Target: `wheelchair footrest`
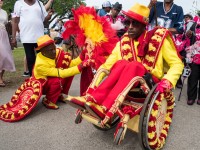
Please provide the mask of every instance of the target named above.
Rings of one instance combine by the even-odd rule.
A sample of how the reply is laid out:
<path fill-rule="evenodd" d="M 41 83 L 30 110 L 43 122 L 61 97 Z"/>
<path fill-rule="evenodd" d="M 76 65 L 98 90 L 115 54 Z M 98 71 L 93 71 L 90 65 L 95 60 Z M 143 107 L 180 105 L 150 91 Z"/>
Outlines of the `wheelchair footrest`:
<path fill-rule="evenodd" d="M 100 120 L 97 118 L 91 115 L 90 113 L 83 111 L 81 115 L 83 119 L 84 119 L 89 122 L 103 129 L 104 128 L 109 128 L 111 127 L 107 124 L 105 124 L 103 128 L 101 125 L 101 120 Z"/>
<path fill-rule="evenodd" d="M 76 113 L 75 123 L 78 124 L 82 122 L 82 111 L 78 109 Z"/>

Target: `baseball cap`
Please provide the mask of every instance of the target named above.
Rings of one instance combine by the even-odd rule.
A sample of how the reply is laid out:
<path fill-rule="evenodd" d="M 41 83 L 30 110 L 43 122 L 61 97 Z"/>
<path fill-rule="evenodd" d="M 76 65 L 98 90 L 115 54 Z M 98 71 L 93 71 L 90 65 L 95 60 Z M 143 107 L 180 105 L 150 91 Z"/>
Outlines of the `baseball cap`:
<path fill-rule="evenodd" d="M 109 1 L 105 1 L 102 5 L 102 7 L 111 7 L 111 3 Z"/>

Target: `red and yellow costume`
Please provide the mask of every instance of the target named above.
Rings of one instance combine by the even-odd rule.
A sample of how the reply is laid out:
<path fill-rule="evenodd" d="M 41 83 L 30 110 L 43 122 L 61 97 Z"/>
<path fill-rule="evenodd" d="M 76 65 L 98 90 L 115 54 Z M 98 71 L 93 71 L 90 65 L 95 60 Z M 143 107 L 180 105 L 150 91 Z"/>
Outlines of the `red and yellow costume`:
<path fill-rule="evenodd" d="M 129 105 L 125 105 L 127 92 L 133 87 L 137 86 L 137 76 L 143 77 L 146 73 L 150 73 L 155 83 L 158 83 L 155 90 L 159 96 L 157 97 L 150 113 L 148 125 L 148 138 L 149 146 L 153 149 L 158 149 L 162 147 L 165 141 L 172 118 L 172 114 L 174 105 L 174 98 L 170 89 L 175 86 L 178 79 L 182 72 L 184 66 L 178 54 L 171 34 L 167 29 L 161 28 L 156 28 L 149 32 L 145 30 L 145 27 L 148 23 L 149 9 L 145 6 L 136 3 L 128 12 L 122 12 L 127 16 L 127 21 L 130 22 L 128 31 L 117 44 L 107 59 L 106 62 L 99 67 L 99 71 L 94 81 L 88 89 L 85 96 L 79 97 L 69 97 L 68 100 L 71 105 L 82 110 L 86 109 L 86 111 L 82 111 L 83 114 L 89 113 L 91 117 L 97 119 L 103 129 L 114 115 L 120 116 L 121 120 L 117 127 L 115 134 L 115 138 L 120 135 L 119 141 L 124 138 L 124 133 L 126 130 L 127 123 L 124 118 L 127 116 L 132 117 L 137 114 L 133 107 L 131 105 L 134 101 Z M 163 97 L 165 97 L 167 101 L 167 107 L 166 114 L 162 120 L 162 130 L 157 135 L 157 124 L 156 120 L 159 115 Z M 109 75 L 106 71 L 101 74 L 101 70 L 110 70 Z M 124 129 L 121 135 L 119 134 L 120 129 Z M 107 78 L 103 77 L 108 74 Z"/>
<path fill-rule="evenodd" d="M 12 97 L 10 102 L 6 104 L 0 106 L 0 119 L 8 122 L 12 122 L 20 120 L 30 113 L 32 109 L 36 106 L 42 94 L 46 94 L 46 99 L 50 102 L 46 105 L 49 108 L 55 109 L 59 107 L 55 104 L 59 97 L 61 93 L 69 94 L 68 93 L 74 75 L 80 73 L 81 69 L 79 65 L 85 57 L 81 55 L 77 58 L 71 61 L 71 55 L 58 48 L 56 51 L 56 58 L 52 59 L 45 57 L 40 51 L 37 56 L 33 72 L 35 73 L 20 86 Z M 54 42 L 49 36 L 45 35 L 38 39 L 38 46 L 37 50 L 44 47 L 54 43 Z"/>
<path fill-rule="evenodd" d="M 76 44 L 80 47 L 84 47 L 87 51 L 86 54 L 89 59 L 91 59 L 95 60 L 94 64 L 91 64 L 90 67 L 84 68 L 81 75 L 81 81 L 80 85 L 81 95 L 83 95 L 87 89 L 93 78 L 93 76 L 92 69 L 97 70 L 101 64 L 102 65 L 105 62 L 107 57 L 110 55 L 118 40 L 116 36 L 116 31 L 112 28 L 110 24 L 106 19 L 106 18 L 98 16 L 94 7 L 88 7 L 82 6 L 77 9 L 72 9 L 72 11 L 74 15 L 74 20 L 69 20 L 71 21 L 66 22 L 65 26 L 66 30 L 63 33 L 63 38 L 65 39 L 70 38 L 68 37 L 72 35 L 75 36 L 75 40 Z"/>
<path fill-rule="evenodd" d="M 73 98 L 68 99 L 72 102 L 83 106 L 86 101 L 91 101 L 95 103 L 93 108 L 97 106 L 97 110 L 101 110 L 99 114 L 103 120 L 106 113 L 110 110 L 111 106 L 115 105 L 114 102 L 121 98 L 122 94 L 121 94 L 124 89 L 128 88 L 129 84 L 131 84 L 132 80 L 135 76 L 143 76 L 147 72 L 151 73 L 155 82 L 157 82 L 162 79 L 165 80 L 158 85 L 158 90 L 163 91 L 164 88 L 170 89 L 171 86 L 175 86 L 178 79 L 182 72 L 184 66 L 178 54 L 173 40 L 170 33 L 167 29 L 161 28 L 156 28 L 150 32 L 144 31 L 137 39 L 133 39 L 129 38 L 128 33 L 123 36 L 121 41 L 117 43 L 116 47 L 114 48 L 112 52 L 107 59 L 105 63 L 100 66 L 100 70 L 102 68 L 110 70 L 109 76 L 99 85 L 104 76 L 103 72 L 99 78 L 97 82 L 98 87 L 95 89 L 88 89 L 86 97 L 78 97 L 73 100 Z M 146 25 L 148 24 L 149 9 L 138 4 L 137 4 L 127 12 L 122 11 L 127 16 L 134 19 L 139 22 Z M 99 104 L 104 109 L 104 113 L 102 113 L 103 109 L 99 109 Z M 87 104 L 91 106 L 94 104 Z"/>
<path fill-rule="evenodd" d="M 83 47 L 87 50 L 86 55 L 79 57 L 72 61 L 70 55 L 58 49 L 56 53 L 56 60 L 52 60 L 43 56 L 41 53 L 38 53 L 34 69 L 34 77 L 24 83 L 16 92 L 13 96 L 10 102 L 4 105 L 0 106 L 0 119 L 11 122 L 19 120 L 26 116 L 36 105 L 40 98 L 42 94 L 46 94 L 46 99 L 52 103 L 55 104 L 59 96 L 62 92 L 67 94 L 71 84 L 72 76 L 76 74 L 80 73 L 80 68 L 76 65 L 80 63 L 86 57 L 95 60 L 95 64 L 93 64 L 91 68 L 98 69 L 101 64 L 103 64 L 115 46 L 118 40 L 115 36 L 115 32 L 105 18 L 99 17 L 93 7 L 86 7 L 82 6 L 74 11 L 73 9 L 74 17 L 74 21 L 68 21 L 65 25 L 66 29 L 62 36 L 66 39 L 71 35 L 75 36 L 76 43 L 79 47 Z M 85 92 L 91 81 L 93 77 L 90 66 L 87 68 L 82 68 L 81 83 L 81 95 Z M 46 40 L 45 38 L 38 43 L 38 49 L 52 43 L 54 40 Z M 30 93 L 29 89 L 32 89 Z"/>
<path fill-rule="evenodd" d="M 56 103 L 61 93 L 68 94 L 69 89 L 74 75 L 80 73 L 79 69 L 78 69 L 77 65 L 81 63 L 83 61 L 78 56 L 75 60 L 71 60 L 71 55 L 58 48 L 56 50 L 56 58 L 55 60 L 48 58 L 44 56 L 40 53 L 38 53 L 33 71 L 35 79 L 42 79 L 46 80 L 46 81 L 43 87 L 43 94 L 45 94 L 47 99 L 53 103 Z"/>
<path fill-rule="evenodd" d="M 88 93 L 93 97 L 95 102 L 100 105 L 104 106 L 108 111 L 115 100 L 119 97 L 121 92 L 126 88 L 133 77 L 138 76 L 143 76 L 146 72 L 150 72 L 152 75 L 158 79 L 163 79 L 161 78 L 167 79 L 174 87 L 178 79 L 182 72 L 183 66 L 181 59 L 179 58 L 173 41 L 168 30 L 164 29 L 157 29 L 154 33 L 149 42 L 148 50 L 144 57 L 138 57 L 138 50 L 140 50 L 140 47 L 145 40 L 145 34 L 148 38 L 148 34 L 152 34 L 147 32 L 140 36 L 137 40 L 133 40 L 133 41 L 129 38 L 127 34 L 124 35 L 121 42 L 117 43 L 115 48 L 104 64 L 100 67 L 105 69 L 110 70 L 110 74 L 106 80 L 96 89 L 92 93 Z M 169 68 L 165 76 L 164 77 L 165 70 L 162 68 Z"/>

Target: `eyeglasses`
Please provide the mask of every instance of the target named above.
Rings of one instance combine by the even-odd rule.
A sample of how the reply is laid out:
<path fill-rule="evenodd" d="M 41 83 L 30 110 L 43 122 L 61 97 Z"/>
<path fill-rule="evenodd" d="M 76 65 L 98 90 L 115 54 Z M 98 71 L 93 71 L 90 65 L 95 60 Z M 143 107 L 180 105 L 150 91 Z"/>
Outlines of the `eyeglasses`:
<path fill-rule="evenodd" d="M 140 23 L 138 21 L 130 19 L 126 19 L 123 23 L 124 23 L 124 25 L 128 27 L 128 26 L 132 25 L 133 26 L 138 26 Z"/>

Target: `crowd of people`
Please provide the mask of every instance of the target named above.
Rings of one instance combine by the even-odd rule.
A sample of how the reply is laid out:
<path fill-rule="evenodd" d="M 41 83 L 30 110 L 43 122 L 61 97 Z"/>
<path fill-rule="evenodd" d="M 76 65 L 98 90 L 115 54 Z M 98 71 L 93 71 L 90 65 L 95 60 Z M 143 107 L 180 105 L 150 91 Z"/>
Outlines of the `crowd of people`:
<path fill-rule="evenodd" d="M 200 10 L 195 17 L 188 13 L 184 15 L 182 7 L 175 4 L 173 0 L 165 0 L 162 2 L 155 0 L 151 0 L 148 6 L 137 3 L 125 12 L 123 9 L 123 5 L 118 2 L 112 4 L 108 1 L 103 2 L 102 9 L 97 10 L 93 7 L 82 6 L 72 10 L 72 16 L 69 16 L 69 20 L 65 22 L 61 19 L 57 19 L 55 23 L 50 29 L 50 32 L 45 32 L 46 24 L 51 18 L 54 12 L 52 8 L 53 0 L 49 0 L 46 5 L 37 0 L 16 0 L 12 16 L 12 34 L 8 37 L 8 31 L 6 31 L 8 23 L 8 15 L 2 8 L 3 0 L 0 0 L 0 87 L 6 86 L 3 76 L 5 71 L 16 71 L 12 54 L 12 48 L 17 46 L 17 42 L 16 37 L 18 32 L 25 51 L 24 66 L 24 73 L 29 76 L 17 90 L 15 94 L 9 103 L 0 106 L 0 119 L 8 122 L 12 122 L 20 120 L 29 114 L 43 95 L 42 104 L 49 109 L 58 109 L 57 101 L 66 102 L 77 109 L 77 114 L 76 123 L 80 123 L 82 113 L 87 113 L 87 117 L 97 123 L 98 128 L 108 128 L 109 124 L 116 115 L 120 118 L 114 135 L 116 139 L 119 135 L 119 144 L 123 138 L 126 132 L 128 122 L 145 110 L 144 114 L 149 116 L 147 123 L 142 122 L 142 129 L 144 123 L 148 128 L 147 135 L 150 147 L 153 149 L 159 149 L 163 147 L 172 121 L 172 114 L 175 103 L 175 98 L 173 94 L 173 88 L 183 88 L 183 80 L 184 68 L 190 68 L 187 83 L 187 104 L 192 106 L 195 102 L 200 106 L 200 89 L 198 85 L 200 78 Z M 76 74 L 81 74 L 80 81 L 80 96 L 69 96 L 68 94 L 73 78 Z M 137 97 L 131 97 L 128 102 L 127 98 L 130 90 L 139 87 L 140 89 L 138 94 L 143 97 L 143 101 L 136 101 Z M 75 58 L 64 45 L 71 45 L 72 43 L 82 50 L 80 54 Z M 161 116 L 163 117 L 157 122 L 156 120 Z M 123 131 L 120 136 L 120 129 Z M 107 70 L 102 73 L 101 70 Z"/>
<path fill-rule="evenodd" d="M 120 61 L 120 65 L 124 64 L 121 71 L 118 66 L 117 71 L 123 72 L 122 70 L 128 66 L 127 59 L 124 63 L 123 58 L 117 58 L 115 55 L 119 56 L 118 48 L 123 46 L 124 38 L 130 38 L 134 40 L 139 40 L 139 43 L 134 43 L 134 45 L 139 45 L 141 36 L 148 31 L 149 35 L 147 36 L 153 36 L 157 30 L 161 29 L 161 27 L 168 29 L 170 37 L 177 44 L 167 49 L 176 49 L 178 54 L 175 61 L 168 58 L 162 58 L 170 65 L 172 60 L 179 64 L 184 63 L 185 66 L 189 66 L 191 69 L 191 73 L 188 79 L 187 88 L 187 104 L 192 105 L 197 99 L 197 104 L 200 104 L 200 97 L 196 97 L 200 92 L 198 86 L 200 70 L 199 67 L 200 64 L 199 59 L 199 51 L 195 45 L 199 45 L 200 33 L 200 15 L 199 11 L 195 17 L 188 13 L 184 15 L 182 7 L 175 4 L 173 0 L 165 0 L 162 2 L 155 0 L 151 0 L 148 6 L 149 13 L 142 15 L 146 20 L 143 22 L 139 20 L 129 13 L 133 11 L 132 9 L 126 13 L 123 9 L 123 5 L 118 2 L 112 4 L 108 1 L 102 2 L 102 8 L 97 11 L 97 15 L 107 20 L 111 24 L 112 29 L 116 31 L 117 43 L 115 48 L 108 58 L 105 64 L 104 64 L 99 68 L 107 68 L 113 70 L 115 73 L 115 67 Z M 0 43 L 0 87 L 5 87 L 6 85 L 3 79 L 3 75 L 5 71 L 16 71 L 12 54 L 11 46 L 17 46 L 16 38 L 18 31 L 20 34 L 20 39 L 24 47 L 26 57 L 24 59 L 24 76 L 33 76 L 38 74 L 33 71 L 37 68 L 37 64 L 36 59 L 42 54 L 37 54 L 38 40 L 45 34 L 44 25 L 51 17 L 54 12 L 51 7 L 53 0 L 49 0 L 47 4 L 45 5 L 39 1 L 33 0 L 20 0 L 16 1 L 12 15 L 12 35 L 9 41 L 6 31 L 6 25 L 8 21 L 7 13 L 2 8 L 3 0 L 0 0 Z M 169 88 L 173 87 L 182 88 L 183 85 L 181 75 L 181 64 L 178 68 L 176 75 L 171 75 L 175 78 L 179 77 L 176 85 L 176 79 L 166 78 L 170 75 L 162 73 L 160 74 L 153 73 L 153 75 L 160 79 L 161 83 L 166 81 Z M 67 31 L 62 20 L 58 19 L 55 24 L 51 28 L 50 37 L 54 40 L 62 40 L 61 44 L 66 44 L 68 41 L 62 37 L 63 32 Z M 145 57 L 145 55 L 140 56 L 140 51 L 134 53 L 138 54 L 134 61 L 141 62 L 141 57 Z M 143 68 L 143 75 L 148 69 L 136 63 L 140 69 Z M 110 58 L 115 57 L 116 61 L 110 62 Z M 165 49 L 164 46 L 160 46 L 164 54 Z M 91 96 L 97 101 L 98 98 L 94 95 Z M 53 101 L 54 105 L 59 96 Z M 111 73 L 112 79 L 121 77 L 114 77 Z M 57 47 L 61 47 L 54 41 Z M 107 96 L 110 99 L 109 95 L 105 95 L 104 100 Z M 124 88 L 127 86 L 125 85 L 120 87 Z M 166 53 L 167 57 L 171 55 Z M 182 62 L 178 61 L 180 57 Z M 49 74 L 43 72 L 46 76 Z M 64 45 L 61 49 L 65 49 Z M 129 61 L 133 61 L 130 57 Z M 141 33 L 137 30 L 143 31 Z M 165 45 L 166 41 L 162 43 Z M 116 95 L 113 100 L 118 96 Z M 129 82 L 128 78 L 126 82 Z M 111 106 L 107 106 L 108 109 Z M 73 18 L 69 20 L 75 19 Z"/>

